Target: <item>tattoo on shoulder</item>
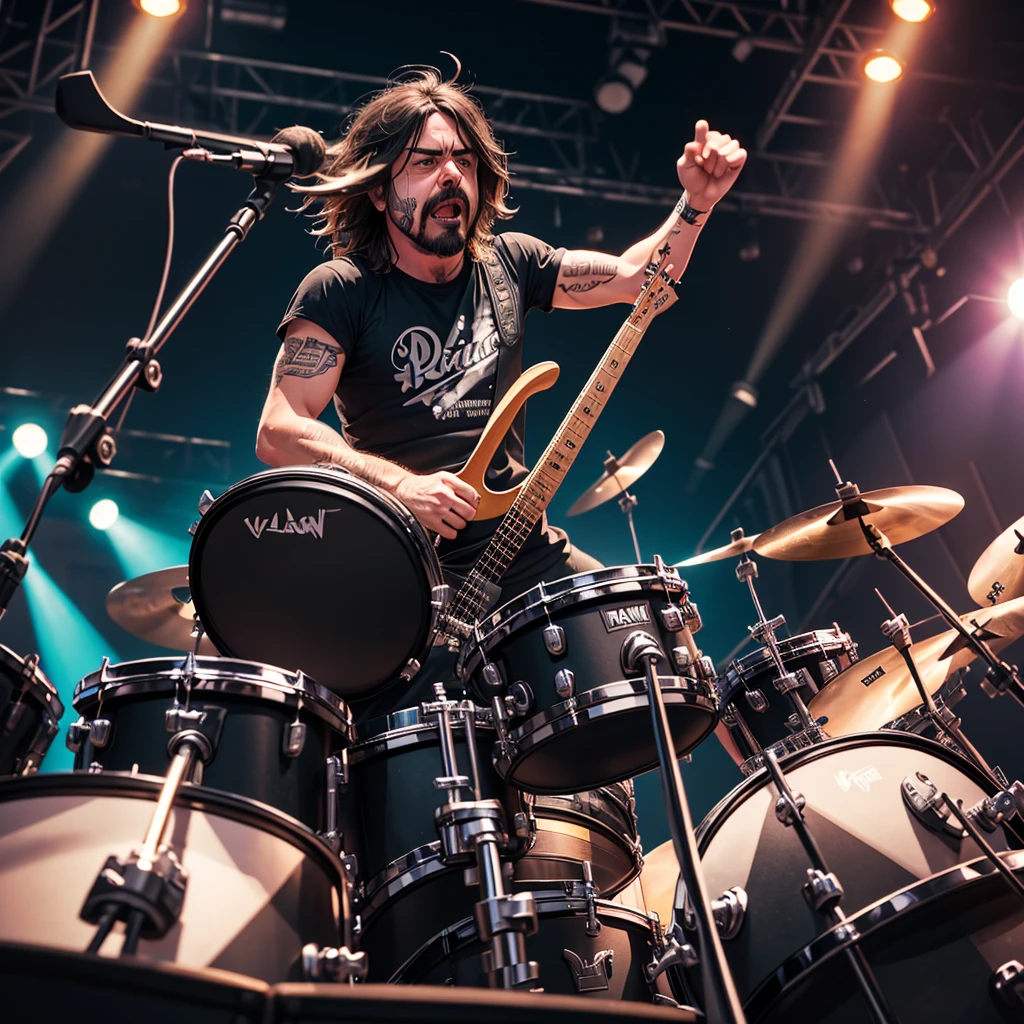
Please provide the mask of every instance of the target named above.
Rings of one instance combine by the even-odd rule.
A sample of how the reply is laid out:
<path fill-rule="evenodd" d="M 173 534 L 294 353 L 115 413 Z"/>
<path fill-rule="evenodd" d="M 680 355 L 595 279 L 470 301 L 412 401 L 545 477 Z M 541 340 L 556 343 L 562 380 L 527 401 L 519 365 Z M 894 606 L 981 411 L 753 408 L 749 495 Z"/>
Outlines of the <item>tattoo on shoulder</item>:
<path fill-rule="evenodd" d="M 275 365 L 274 374 L 274 385 L 278 386 L 285 375 L 307 378 L 322 375 L 338 364 L 338 348 L 311 337 L 302 338 L 290 337 L 284 341 L 284 351 Z"/>

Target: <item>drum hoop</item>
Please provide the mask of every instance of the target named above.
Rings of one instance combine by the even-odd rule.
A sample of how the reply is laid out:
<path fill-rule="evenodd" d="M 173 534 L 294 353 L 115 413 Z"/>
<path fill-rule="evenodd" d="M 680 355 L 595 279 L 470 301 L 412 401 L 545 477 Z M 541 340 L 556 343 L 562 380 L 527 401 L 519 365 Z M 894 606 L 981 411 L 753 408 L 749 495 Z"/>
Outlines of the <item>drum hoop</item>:
<path fill-rule="evenodd" d="M 791 988 L 807 978 L 808 974 L 849 947 L 901 917 L 959 890 L 987 883 L 1003 884 L 993 864 L 984 855 L 912 883 L 886 896 L 849 917 L 840 925 L 834 926 L 803 947 L 791 953 L 779 967 L 753 990 L 744 1008 L 755 1020 Z M 1016 875 L 1024 872 L 1024 851 L 1008 851 L 999 855 L 1003 861 Z M 853 932 L 853 936 L 839 937 L 835 931 L 844 927 Z"/>
<path fill-rule="evenodd" d="M 175 805 L 196 811 L 207 812 L 250 826 L 284 840 L 314 858 L 344 887 L 345 875 L 338 857 L 314 831 L 302 822 L 272 806 L 247 797 L 198 785 L 187 785 L 179 790 Z M 157 800 L 165 780 L 159 776 L 104 771 L 100 773 L 72 772 L 47 772 L 26 776 L 8 777 L 0 780 L 0 804 L 8 801 L 29 798 L 59 796 L 105 796 Z"/>
<path fill-rule="evenodd" d="M 359 909 L 365 924 L 369 924 L 380 910 L 407 890 L 425 879 L 449 870 L 453 871 L 462 865 L 450 866 L 445 864 L 441 857 L 441 842 L 437 840 L 414 849 L 392 861 L 376 874 L 362 883 L 362 894 L 359 899 Z"/>
<path fill-rule="evenodd" d="M 837 651 L 845 652 L 851 656 L 851 662 L 858 660 L 857 645 L 847 632 L 831 630 L 813 630 L 776 641 L 784 662 L 817 651 L 824 655 Z M 741 684 L 760 672 L 763 668 L 774 664 L 767 647 L 761 647 L 745 656 L 732 660 L 722 677 L 730 684 Z M 796 641 L 801 641 L 798 647 L 793 645 Z"/>
<path fill-rule="evenodd" d="M 549 583 L 538 584 L 499 607 L 475 627 L 459 658 L 460 672 L 480 652 L 487 653 L 499 642 L 538 620 L 585 601 L 620 593 L 676 590 L 667 587 L 665 578 L 659 574 L 654 566 L 633 565 L 606 568 L 564 577 Z"/>
<path fill-rule="evenodd" d="M 192 694 L 218 694 L 246 697 L 276 705 L 295 706 L 301 700 L 303 706 L 331 724 L 344 736 L 349 737 L 352 731 L 352 712 L 342 698 L 303 675 L 303 687 L 296 685 L 297 675 L 273 666 L 264 666 L 260 663 L 200 656 L 195 659 L 196 667 L 189 689 Z M 89 674 L 76 685 L 72 702 L 74 709 L 81 714 L 99 703 L 139 695 L 168 692 L 173 693 L 176 685 L 186 674 L 183 669 L 186 659 L 165 658 L 119 663 Z M 280 681 L 253 673 L 246 674 L 208 665 L 210 661 L 266 668 L 281 676 Z M 144 670 L 144 666 L 176 661 L 174 668 Z M 138 671 L 126 675 L 118 670 L 139 666 Z M 106 674 L 112 669 L 116 671 L 113 678 Z"/>
<path fill-rule="evenodd" d="M 27 693 L 45 708 L 54 712 L 58 720 L 65 710 L 56 688 L 37 665 L 30 676 L 25 674 L 25 661 L 9 648 L 0 643 L 0 667 L 9 669 L 12 675 L 22 680 L 25 685 L 17 693 L 22 694 Z"/>
<path fill-rule="evenodd" d="M 916 748 L 939 757 L 958 769 L 990 795 L 994 792 L 991 781 L 970 761 L 939 743 L 917 734 L 886 730 L 852 734 L 828 740 L 794 752 L 781 759 L 780 763 L 786 772 L 836 752 L 876 744 Z M 747 777 L 711 809 L 694 832 L 701 856 L 722 824 L 745 799 L 769 782 L 767 769 L 762 767 Z"/>
<path fill-rule="evenodd" d="M 573 796 L 560 794 L 538 794 L 533 807 L 534 816 L 539 820 L 546 818 L 574 823 L 581 821 L 596 824 L 606 830 L 635 842 L 638 830 L 636 814 L 613 797 L 605 795 L 608 787 L 600 787 L 596 790 L 586 791 L 588 796 L 592 798 L 596 795 L 600 798 L 599 802 L 600 816 L 589 813 L 572 805 Z M 560 801 L 560 804 L 541 803 L 542 800 L 551 801 Z M 604 805 L 610 803 L 615 810 L 607 810 Z"/>
<path fill-rule="evenodd" d="M 419 947 L 388 979 L 390 984 L 401 983 L 406 975 L 422 961 L 427 961 L 421 970 L 428 970 L 478 939 L 475 919 L 467 916 L 436 934 Z M 567 895 L 564 890 L 526 890 L 532 893 L 538 917 L 584 916 L 588 910 L 588 900 L 582 896 Z M 598 898 L 594 902 L 598 918 L 613 918 L 656 934 L 653 916 L 638 909 Z"/>
<path fill-rule="evenodd" d="M 433 735 L 439 743 L 436 715 L 429 715 L 425 721 L 419 708 L 407 708 L 376 718 L 356 728 L 356 740 L 349 756 L 358 753 L 365 758 L 380 751 L 387 752 L 417 745 L 420 736 Z M 494 732 L 493 719 L 489 709 L 474 706 L 475 725 L 477 729 Z M 465 733 L 465 709 L 458 708 L 450 710 L 450 720 L 453 731 Z"/>

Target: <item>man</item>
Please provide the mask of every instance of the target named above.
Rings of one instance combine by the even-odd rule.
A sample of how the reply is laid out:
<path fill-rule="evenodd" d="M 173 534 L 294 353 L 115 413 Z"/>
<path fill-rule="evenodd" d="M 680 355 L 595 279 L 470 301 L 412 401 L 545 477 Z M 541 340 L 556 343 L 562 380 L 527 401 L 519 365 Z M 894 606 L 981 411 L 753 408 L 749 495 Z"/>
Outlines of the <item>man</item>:
<path fill-rule="evenodd" d="M 682 273 L 707 214 L 732 185 L 747 156 L 737 141 L 699 122 L 676 167 L 685 192 L 674 212 L 656 232 L 618 255 L 557 249 L 519 232 L 492 236 L 495 220 L 509 218 L 507 161 L 480 109 L 467 93 L 428 68 L 391 85 L 360 110 L 342 141 L 331 149 L 332 162 L 323 183 L 299 189 L 310 202 L 322 202 L 322 220 L 315 233 L 328 239 L 334 258 L 313 270 L 301 283 L 277 332 L 283 341 L 259 427 L 256 455 L 271 466 L 333 462 L 400 499 L 426 529 L 441 536 L 437 554 L 454 583 L 473 567 L 499 520 L 473 523 L 480 495 L 452 474 L 466 462 L 494 404 L 519 373 L 521 344 L 502 344 L 483 266 L 496 256 L 522 315 L 532 308 L 587 309 L 637 299 L 649 260 L 667 241 L 675 276 Z M 501 582 L 504 600 L 543 580 L 552 580 L 599 565 L 542 518 Z M 510 432 L 487 472 L 488 486 L 501 491 L 526 477 L 521 420 Z M 343 427 L 341 434 L 316 419 L 333 397 Z"/>

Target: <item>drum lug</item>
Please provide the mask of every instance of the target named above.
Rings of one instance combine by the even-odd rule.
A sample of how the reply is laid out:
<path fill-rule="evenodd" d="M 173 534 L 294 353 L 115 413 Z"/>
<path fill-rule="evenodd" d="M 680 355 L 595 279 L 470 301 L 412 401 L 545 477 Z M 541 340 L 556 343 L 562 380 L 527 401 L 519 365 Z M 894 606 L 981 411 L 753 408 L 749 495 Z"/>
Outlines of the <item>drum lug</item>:
<path fill-rule="evenodd" d="M 368 969 L 367 955 L 364 951 L 352 952 L 346 946 L 321 948 L 316 943 L 309 943 L 302 947 L 302 967 L 304 976 L 307 981 L 344 982 L 360 981 L 365 977 Z"/>
<path fill-rule="evenodd" d="M 78 753 L 90 729 L 90 724 L 81 715 L 78 720 L 70 724 L 66 735 L 65 742 L 67 749 L 74 753 Z"/>
<path fill-rule="evenodd" d="M 671 603 L 660 609 L 660 614 L 663 626 L 669 632 L 674 633 L 682 631 L 685 625 L 685 621 L 682 610 L 678 605 Z"/>
<path fill-rule="evenodd" d="M 565 654 L 567 650 L 567 643 L 564 628 L 556 624 L 548 624 L 542 631 L 544 644 L 549 654 L 553 656 L 559 656 Z"/>
<path fill-rule="evenodd" d="M 534 703 L 534 695 L 531 687 L 525 681 L 519 680 L 511 687 L 509 697 L 513 711 L 516 715 L 525 716 Z M 558 688 L 558 675 L 567 670 L 561 670 L 556 675 L 556 691 Z M 560 696 L 567 696 L 558 691 Z M 572 675 L 570 670 L 569 675 Z"/>
<path fill-rule="evenodd" d="M 91 744 L 94 748 L 102 748 L 106 746 L 109 741 L 112 728 L 112 724 L 110 720 L 105 718 L 95 718 L 89 724 L 89 737 Z"/>
<path fill-rule="evenodd" d="M 600 934 L 601 924 L 597 914 L 597 890 L 593 880 L 592 866 L 590 860 L 584 860 L 582 865 L 584 894 L 587 906 L 587 919 L 585 930 L 588 937 L 595 937 Z M 610 968 L 607 976 L 610 976 Z"/>
<path fill-rule="evenodd" d="M 481 674 L 482 681 L 485 687 L 492 691 L 501 689 L 503 685 L 503 681 L 497 664 L 493 662 L 485 662 L 482 667 Z"/>
<path fill-rule="evenodd" d="M 557 671 L 554 676 L 554 685 L 556 693 L 559 697 L 565 699 L 573 696 L 575 692 L 575 685 L 574 674 L 572 670 L 563 668 Z"/>
<path fill-rule="evenodd" d="M 357 883 L 358 873 L 358 862 L 356 854 L 342 854 L 341 861 L 345 876 L 350 886 L 355 887 Z"/>
<path fill-rule="evenodd" d="M 580 993 L 608 990 L 613 971 L 614 952 L 610 948 L 598 951 L 593 961 L 589 962 L 570 949 L 563 949 L 563 958 L 571 969 L 576 990 Z"/>
<path fill-rule="evenodd" d="M 418 674 L 422 667 L 421 663 L 416 659 L 412 657 L 406 664 L 399 674 L 399 678 L 405 682 L 409 682 Z"/>
<path fill-rule="evenodd" d="M 296 720 L 285 725 L 282 740 L 282 754 L 288 758 L 295 758 L 301 755 L 305 745 L 307 728 L 305 724 Z"/>
<path fill-rule="evenodd" d="M 808 868 L 807 873 L 807 881 L 802 888 L 805 898 L 812 909 L 819 912 L 837 906 L 841 901 L 844 895 L 844 890 L 834 873 Z"/>
<path fill-rule="evenodd" d="M 901 782 L 901 792 L 905 803 L 917 819 L 929 829 L 936 832 L 945 832 L 959 839 L 965 838 L 966 833 L 952 815 L 951 811 L 939 794 L 938 788 L 923 773 L 917 772 L 916 781 L 908 776 Z"/>
<path fill-rule="evenodd" d="M 754 711 L 758 713 L 765 713 L 768 709 L 769 703 L 763 692 L 760 689 L 744 690 L 744 697 L 749 707 Z"/>
<path fill-rule="evenodd" d="M 325 830 L 318 833 L 318 837 L 323 841 L 336 853 L 340 851 L 342 835 L 337 826 L 338 812 L 338 795 L 342 774 L 342 760 L 337 756 L 331 756 L 326 759 L 325 765 L 326 779 L 325 791 Z M 347 761 L 344 770 L 347 782 Z"/>
<path fill-rule="evenodd" d="M 652 983 L 665 971 L 677 966 L 687 969 L 696 968 L 700 962 L 699 957 L 694 947 L 684 939 L 681 928 L 676 924 L 666 930 L 664 940 L 660 949 L 656 949 L 654 959 L 643 967 L 647 983 Z"/>
<path fill-rule="evenodd" d="M 722 895 L 709 901 L 712 916 L 721 939 L 730 940 L 737 936 L 745 920 L 748 904 L 748 895 L 741 886 L 733 886 L 723 892 Z M 688 896 L 684 890 L 683 923 L 686 930 L 693 932 L 696 928 L 696 920 Z"/>
<path fill-rule="evenodd" d="M 684 646 L 676 646 L 671 650 L 672 659 L 677 671 L 681 674 L 687 675 L 691 664 L 691 655 L 689 649 Z"/>
<path fill-rule="evenodd" d="M 215 501 L 214 497 L 209 489 L 204 489 L 197 503 L 197 510 L 202 518 L 207 513 Z"/>

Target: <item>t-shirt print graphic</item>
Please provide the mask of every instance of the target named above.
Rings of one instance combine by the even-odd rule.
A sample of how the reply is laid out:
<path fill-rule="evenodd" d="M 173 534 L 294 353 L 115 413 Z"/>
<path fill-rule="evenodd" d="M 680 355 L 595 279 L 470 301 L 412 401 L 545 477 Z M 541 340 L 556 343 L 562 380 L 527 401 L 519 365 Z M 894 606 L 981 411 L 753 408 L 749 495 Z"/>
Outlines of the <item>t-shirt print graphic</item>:
<path fill-rule="evenodd" d="M 467 398 L 479 385 L 493 384 L 500 341 L 489 302 L 479 303 L 468 336 L 464 331 L 464 317 L 460 317 L 443 346 L 435 332 L 424 326 L 409 327 L 397 339 L 392 350 L 392 362 L 397 372 L 394 379 L 402 385 L 402 393 L 412 391 L 413 395 L 402 404 L 408 406 L 421 403 L 429 407 L 435 419 L 486 418 L 491 412 L 493 389 L 485 397 Z"/>

